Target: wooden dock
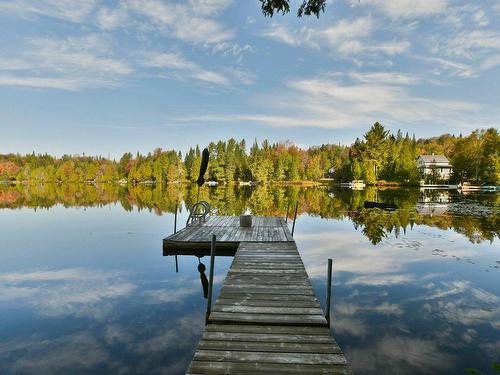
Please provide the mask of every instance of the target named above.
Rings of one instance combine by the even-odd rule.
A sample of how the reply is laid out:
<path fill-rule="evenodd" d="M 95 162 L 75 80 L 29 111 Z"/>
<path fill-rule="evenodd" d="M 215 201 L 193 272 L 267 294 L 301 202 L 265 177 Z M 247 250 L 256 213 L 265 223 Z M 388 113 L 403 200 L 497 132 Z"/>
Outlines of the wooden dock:
<path fill-rule="evenodd" d="M 193 240 L 196 248 L 203 252 L 210 243 L 212 233 L 217 234 L 217 248 L 226 241 L 236 248 L 235 255 L 216 302 L 212 309 L 208 323 L 186 374 L 352 374 L 344 355 L 332 336 L 323 312 L 317 299 L 295 243 L 284 220 L 280 218 L 254 217 L 254 227 L 240 229 L 238 217 L 215 217 L 202 224 L 181 231 L 164 240 L 164 253 L 185 252 L 191 254 L 186 245 Z"/>
<path fill-rule="evenodd" d="M 217 238 L 217 255 L 234 255 L 240 243 L 249 242 L 293 242 L 293 238 L 290 233 L 284 219 L 277 217 L 263 217 L 259 216 L 253 217 L 253 223 L 251 228 L 243 228 L 239 226 L 239 217 L 233 216 L 210 216 L 207 221 L 195 226 L 189 226 L 168 237 L 163 240 L 163 245 L 164 255 L 210 255 L 210 242 L 212 234 L 215 234 Z"/>

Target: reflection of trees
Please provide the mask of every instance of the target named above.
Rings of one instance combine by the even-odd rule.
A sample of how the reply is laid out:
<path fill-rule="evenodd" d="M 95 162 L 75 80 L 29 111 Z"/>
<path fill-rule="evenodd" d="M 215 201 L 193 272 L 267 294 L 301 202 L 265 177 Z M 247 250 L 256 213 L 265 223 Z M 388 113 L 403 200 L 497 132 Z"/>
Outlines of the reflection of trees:
<path fill-rule="evenodd" d="M 200 188 L 200 199 L 208 201 L 220 215 L 239 215 L 249 208 L 255 215 L 284 216 L 289 202 L 291 217 L 295 202 L 299 201 L 299 214 L 305 213 L 323 218 L 343 219 L 348 218 L 374 245 L 390 234 L 397 235 L 416 224 L 434 227 L 446 230 L 451 229 L 465 236 L 474 243 L 500 238 L 500 217 L 494 213 L 477 217 L 465 214 L 461 216 L 448 214 L 433 216 L 419 214 L 415 209 L 420 193 L 418 189 L 388 189 L 384 190 L 373 187 L 360 191 L 322 187 L 302 188 L 295 186 L 273 186 L 269 185 L 253 187 L 229 185 L 214 188 L 204 187 Z M 196 185 L 169 184 L 121 186 L 116 184 L 91 185 L 87 184 L 20 184 L 14 186 L 0 185 L 0 208 L 48 208 L 60 203 L 66 207 L 87 207 L 118 203 L 127 211 L 147 209 L 158 214 L 166 212 L 173 213 L 177 204 L 180 208 L 182 201 L 189 209 L 196 201 L 198 189 Z M 401 209 L 391 212 L 376 209 L 366 209 L 362 207 L 365 200 L 375 201 L 397 205 Z M 470 196 L 466 198 L 481 201 L 484 205 L 496 207 L 500 206 L 500 194 L 492 194 L 484 196 Z"/>

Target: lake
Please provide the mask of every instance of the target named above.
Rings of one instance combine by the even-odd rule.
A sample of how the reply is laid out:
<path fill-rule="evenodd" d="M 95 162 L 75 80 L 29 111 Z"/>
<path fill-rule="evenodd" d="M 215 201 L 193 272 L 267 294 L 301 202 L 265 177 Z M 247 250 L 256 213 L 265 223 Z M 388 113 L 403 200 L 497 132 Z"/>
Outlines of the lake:
<path fill-rule="evenodd" d="M 199 264 L 209 264 L 207 257 L 179 256 L 177 273 L 175 258 L 162 256 L 162 239 L 173 232 L 174 210 L 179 207 L 178 226 L 182 228 L 198 191 L 193 186 L 134 186 L 48 185 L 0 186 L 0 374 L 109 374 L 183 374 L 187 368 L 203 330 L 206 302 L 200 280 Z M 359 191 L 322 186 L 311 188 L 285 187 L 202 187 L 201 198 L 210 202 L 220 214 L 238 215 L 248 210 L 257 215 L 285 215 L 288 203 L 300 202 L 294 238 L 323 307 L 325 300 L 327 258 L 333 258 L 332 330 L 356 374 L 465 374 L 465 368 L 474 368 L 486 374 L 494 374 L 491 364 L 500 360 L 500 193 L 460 194 L 455 191 L 407 189 L 367 189 Z M 215 270 L 216 294 L 231 263 L 231 257 L 217 257 Z M 398 206 L 394 211 L 364 208 L 364 201 L 382 202 Z"/>

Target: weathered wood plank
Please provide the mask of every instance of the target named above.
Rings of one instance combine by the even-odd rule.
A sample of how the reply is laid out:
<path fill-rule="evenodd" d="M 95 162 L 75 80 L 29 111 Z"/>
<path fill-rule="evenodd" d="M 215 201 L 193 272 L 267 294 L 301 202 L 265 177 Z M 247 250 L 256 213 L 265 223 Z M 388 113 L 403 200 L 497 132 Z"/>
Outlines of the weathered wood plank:
<path fill-rule="evenodd" d="M 279 288 L 280 289 L 275 288 L 271 289 L 266 286 L 262 286 L 249 288 L 241 288 L 237 286 L 226 286 L 224 285 L 221 290 L 221 294 L 226 293 L 238 293 L 242 291 L 246 291 L 248 293 L 270 294 L 279 295 L 307 295 L 314 296 L 314 291 L 307 289 L 295 289 L 289 288 L 291 289 Z"/>
<path fill-rule="evenodd" d="M 244 300 L 259 300 L 282 301 L 318 301 L 314 295 L 288 295 L 272 294 L 254 293 L 250 293 L 246 292 L 242 293 L 238 291 L 232 293 L 227 291 L 223 296 L 221 293 L 219 298 L 237 299 Z"/>
<path fill-rule="evenodd" d="M 213 332 L 209 331 L 205 331 L 202 337 L 203 340 L 239 341 L 248 342 L 261 342 L 296 343 L 321 343 L 335 345 L 335 341 L 330 336 L 324 335 L 277 333 L 262 333 L 240 332 L 223 332 L 219 330 Z M 307 328 L 311 330 L 318 327 L 307 327 Z M 271 329 L 273 329 L 277 326 L 267 326 Z M 292 327 L 297 329 L 306 327 Z M 285 326 L 278 326 L 284 329 Z M 251 326 L 242 326 L 245 327 L 253 327 Z M 212 324 L 207 325 L 211 326 Z"/>
<path fill-rule="evenodd" d="M 251 306 L 225 305 L 224 306 L 219 300 L 216 305 L 212 310 L 212 311 L 240 313 L 255 314 L 255 313 L 262 314 L 294 315 L 322 315 L 322 311 L 320 308 L 300 307 L 287 307 Z"/>
<path fill-rule="evenodd" d="M 191 367 L 186 375 L 205 374 L 209 375 L 232 374 L 274 374 L 278 375 L 301 374 L 305 375 L 318 374 L 347 375 L 352 373 L 343 365 L 314 365 L 292 364 L 253 363 L 221 362 L 193 361 Z"/>
<path fill-rule="evenodd" d="M 341 365 L 346 363 L 344 355 L 334 354 L 298 353 L 280 353 L 258 352 L 219 351 L 217 350 L 197 350 L 194 356 L 194 360 L 207 361 L 220 361 L 249 362 L 262 362 L 269 363 L 292 364 Z"/>
<path fill-rule="evenodd" d="M 243 333 L 258 334 L 270 334 L 285 335 L 292 334 L 293 336 L 300 335 L 305 335 L 308 337 L 311 335 L 321 335 L 326 337 L 334 343 L 334 339 L 330 335 L 330 329 L 323 327 L 301 327 L 279 326 L 244 325 L 236 325 L 226 324 L 222 325 L 218 324 L 208 324 L 205 330 L 206 332 L 233 333 L 237 333 L 241 336 Z M 258 336 L 255 340 L 260 340 L 263 336 Z"/>
<path fill-rule="evenodd" d="M 307 326 L 326 326 L 327 324 L 326 319 L 321 315 L 297 315 L 275 314 L 258 314 L 236 313 L 228 313 L 213 311 L 209 317 L 209 323 L 225 323 L 223 322 L 250 324 L 248 323 L 263 324 L 288 325 Z"/>
<path fill-rule="evenodd" d="M 341 352 L 340 348 L 329 343 L 297 343 L 275 342 L 255 342 L 215 340 L 202 340 L 199 344 L 198 348 L 203 350 L 244 351 L 250 352 L 259 351 L 285 353 L 321 353 L 340 354 Z"/>
<path fill-rule="evenodd" d="M 285 301 L 262 300 L 248 299 L 239 299 L 223 298 L 219 297 L 217 300 L 217 304 L 225 305 L 240 306 L 256 306 L 283 307 L 299 307 L 320 308 L 320 303 L 314 300 L 304 301 Z"/>

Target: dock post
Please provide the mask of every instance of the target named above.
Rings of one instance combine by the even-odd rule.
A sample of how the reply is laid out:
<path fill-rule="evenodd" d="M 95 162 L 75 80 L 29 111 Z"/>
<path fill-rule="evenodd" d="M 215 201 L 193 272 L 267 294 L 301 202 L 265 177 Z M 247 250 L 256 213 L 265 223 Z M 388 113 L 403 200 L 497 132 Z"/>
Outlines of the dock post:
<path fill-rule="evenodd" d="M 215 258 L 216 244 L 216 235 L 212 235 L 211 246 L 210 270 L 209 275 L 208 295 L 207 297 L 207 306 L 205 324 L 208 324 L 208 320 L 211 312 L 212 297 L 213 287 L 214 265 Z"/>
<path fill-rule="evenodd" d="M 176 272 L 177 273 L 179 272 L 178 263 L 178 259 L 177 254 L 175 254 L 175 258 Z"/>
<path fill-rule="evenodd" d="M 178 204 L 176 203 L 175 209 L 174 224 L 174 234 L 176 233 L 177 221 L 177 220 Z"/>
<path fill-rule="evenodd" d="M 327 287 L 326 306 L 326 310 L 325 317 L 327 321 L 329 327 L 331 327 L 330 318 L 331 298 L 331 293 L 332 273 L 332 259 L 328 259 L 327 280 Z"/>
<path fill-rule="evenodd" d="M 291 201 L 288 201 L 287 208 L 286 212 L 285 223 L 287 223 L 289 214 L 290 202 Z"/>
<path fill-rule="evenodd" d="M 291 234 L 293 237 L 295 225 L 297 214 L 298 206 L 298 202 L 297 200 L 295 207 L 294 219 L 293 221 Z"/>

